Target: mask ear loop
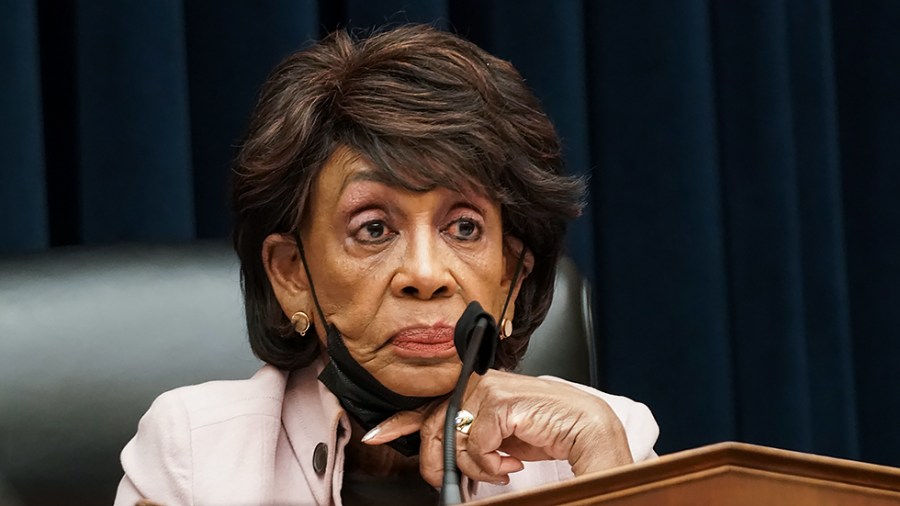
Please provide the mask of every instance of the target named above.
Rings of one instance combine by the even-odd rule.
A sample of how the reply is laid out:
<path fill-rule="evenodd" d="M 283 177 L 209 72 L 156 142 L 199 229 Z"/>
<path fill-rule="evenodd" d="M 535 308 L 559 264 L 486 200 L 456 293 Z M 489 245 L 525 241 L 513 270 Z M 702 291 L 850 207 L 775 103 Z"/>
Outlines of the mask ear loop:
<path fill-rule="evenodd" d="M 328 323 L 318 299 L 299 232 L 292 232 L 307 277 L 317 314 L 325 327 L 324 334 L 318 334 L 327 340 L 327 354 L 331 357 L 318 377 L 319 381 L 335 395 L 347 413 L 365 429 L 370 430 L 396 412 L 416 409 L 435 399 L 431 397 L 413 397 L 400 395 L 384 386 L 352 357 L 336 327 Z M 407 457 L 418 454 L 420 443 L 419 433 L 400 436 L 387 444 Z"/>
<path fill-rule="evenodd" d="M 501 313 L 499 322 L 503 322 L 509 304 L 514 290 L 515 290 L 518 279 L 523 269 L 526 252 L 526 247 L 523 245 L 522 249 L 519 256 L 512 280 L 511 281 L 510 288 L 507 294 Z"/>
<path fill-rule="evenodd" d="M 327 328 L 328 324 L 323 311 L 320 306 L 314 286 L 312 278 L 305 255 L 303 244 L 298 231 L 294 231 L 292 234 L 297 245 L 298 251 L 309 285 L 315 307 L 318 315 L 324 326 Z"/>

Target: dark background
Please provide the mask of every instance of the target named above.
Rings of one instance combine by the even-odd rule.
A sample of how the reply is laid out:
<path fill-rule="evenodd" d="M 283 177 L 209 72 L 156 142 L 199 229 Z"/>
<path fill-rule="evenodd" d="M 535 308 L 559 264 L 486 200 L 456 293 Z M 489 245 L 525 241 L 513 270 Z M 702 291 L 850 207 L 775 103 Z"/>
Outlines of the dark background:
<path fill-rule="evenodd" d="M 648 403 L 662 428 L 657 451 L 664 453 L 723 440 L 738 440 L 900 466 L 900 70 L 900 1 L 721 1 L 429 0 L 257 1 L 161 0 L 151 2 L 10 0 L 0 4 L 0 254 L 20 254 L 59 246 L 121 242 L 181 242 L 228 236 L 227 182 L 230 162 L 264 75 L 283 57 L 338 26 L 369 27 L 389 22 L 430 22 L 459 33 L 516 65 L 540 98 L 564 140 L 570 172 L 591 176 L 590 205 L 571 230 L 568 250 L 594 285 L 602 387 Z"/>

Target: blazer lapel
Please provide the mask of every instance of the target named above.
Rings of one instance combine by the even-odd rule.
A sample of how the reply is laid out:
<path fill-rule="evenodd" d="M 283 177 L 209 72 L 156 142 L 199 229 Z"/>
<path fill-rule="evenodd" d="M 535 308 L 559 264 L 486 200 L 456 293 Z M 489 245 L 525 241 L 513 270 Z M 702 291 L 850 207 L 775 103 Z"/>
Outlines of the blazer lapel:
<path fill-rule="evenodd" d="M 349 420 L 337 399 L 317 378 L 324 366 L 320 360 L 307 367 L 293 372 L 289 376 L 282 409 L 282 423 L 295 458 L 302 471 L 309 488 L 318 504 L 340 504 L 340 486 L 343 480 L 344 448 L 349 440 L 350 434 Z"/>

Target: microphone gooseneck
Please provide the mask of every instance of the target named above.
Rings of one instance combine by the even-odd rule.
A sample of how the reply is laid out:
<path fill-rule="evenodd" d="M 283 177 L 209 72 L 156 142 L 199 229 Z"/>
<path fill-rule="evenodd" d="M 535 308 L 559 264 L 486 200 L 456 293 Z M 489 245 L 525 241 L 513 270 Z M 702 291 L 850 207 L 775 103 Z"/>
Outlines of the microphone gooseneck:
<path fill-rule="evenodd" d="M 456 429 L 454 420 L 470 377 L 473 371 L 482 374 L 492 365 L 497 338 L 489 338 L 487 343 L 494 343 L 483 346 L 485 333 L 489 328 L 492 335 L 497 335 L 497 327 L 491 316 L 483 310 L 478 302 L 472 301 L 457 324 L 455 338 L 457 345 L 463 339 L 466 343 L 463 348 L 457 347 L 462 356 L 462 367 L 459 379 L 448 402 L 444 427 L 443 449 L 444 453 L 444 472 L 441 493 L 441 505 L 454 505 L 462 502 L 459 471 L 456 466 Z"/>
<path fill-rule="evenodd" d="M 485 311 L 477 301 L 471 301 L 457 323 L 453 342 L 462 361 L 461 373 L 449 401 L 445 415 L 443 447 L 444 460 L 441 496 L 441 505 L 454 505 L 462 503 L 462 492 L 460 484 L 460 473 L 456 465 L 456 427 L 454 422 L 470 377 L 473 371 L 483 375 L 493 364 L 498 344 L 499 334 L 496 322 L 490 314 Z M 526 249 L 522 248 L 501 313 L 501 319 L 504 318 L 514 290 L 525 264 Z M 485 341 L 485 331 L 489 337 Z"/>

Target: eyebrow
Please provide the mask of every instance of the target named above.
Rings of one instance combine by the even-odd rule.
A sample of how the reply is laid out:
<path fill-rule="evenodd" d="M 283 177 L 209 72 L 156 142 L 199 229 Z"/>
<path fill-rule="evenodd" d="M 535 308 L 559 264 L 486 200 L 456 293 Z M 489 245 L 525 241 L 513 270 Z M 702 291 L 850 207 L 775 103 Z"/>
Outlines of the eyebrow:
<path fill-rule="evenodd" d="M 344 190 L 351 184 L 355 182 L 365 181 L 385 184 L 389 184 L 384 176 L 376 171 L 365 169 L 367 170 L 356 171 L 344 179 L 340 189 L 339 194 L 343 194 Z"/>
<path fill-rule="evenodd" d="M 364 181 L 373 182 L 385 185 L 392 188 L 414 192 L 422 192 L 431 191 L 439 186 L 435 183 L 431 183 L 418 187 L 411 185 L 406 185 L 402 182 L 398 182 L 397 178 L 393 177 L 385 172 L 367 167 L 351 174 L 344 179 L 340 188 L 339 194 L 343 193 L 347 186 L 355 182 Z"/>
<path fill-rule="evenodd" d="M 474 211 L 483 216 L 486 214 L 486 210 L 476 203 L 469 199 L 462 199 L 451 206 L 450 210 L 463 209 L 470 209 Z"/>

